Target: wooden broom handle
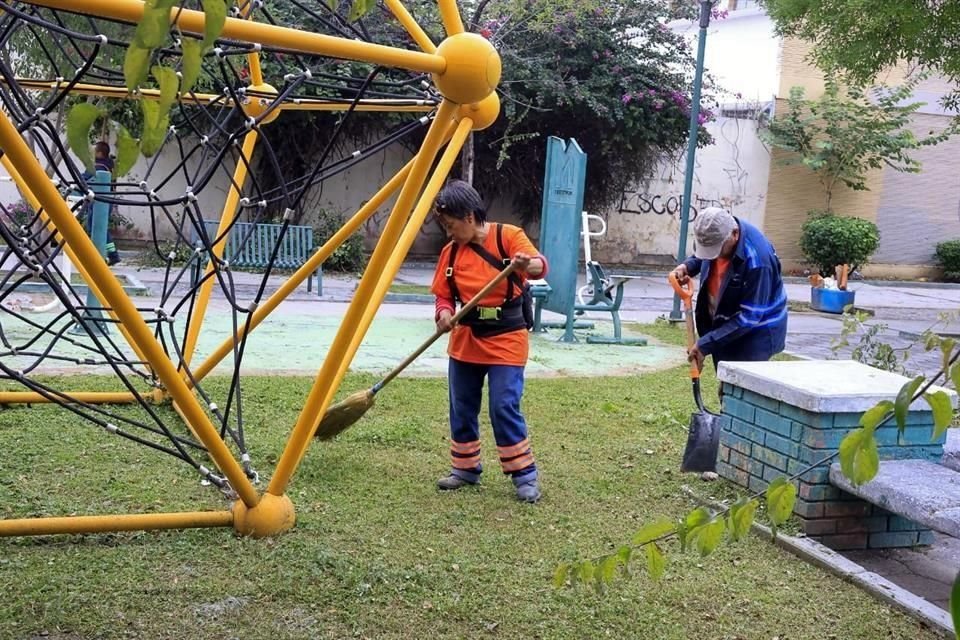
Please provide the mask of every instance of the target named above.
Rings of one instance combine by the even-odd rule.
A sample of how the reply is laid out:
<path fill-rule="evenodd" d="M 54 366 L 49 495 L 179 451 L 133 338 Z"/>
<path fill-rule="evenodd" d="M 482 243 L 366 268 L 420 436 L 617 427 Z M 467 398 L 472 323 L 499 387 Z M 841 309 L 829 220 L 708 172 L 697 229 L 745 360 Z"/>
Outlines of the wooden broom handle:
<path fill-rule="evenodd" d="M 477 306 L 479 302 L 516 270 L 517 266 L 516 261 L 511 261 L 511 263 L 491 280 L 450 319 L 453 326 Z M 384 379 L 375 385 L 373 389 L 374 393 L 391 381 L 445 333 L 437 329 L 433 335 L 391 371 L 386 375 Z"/>

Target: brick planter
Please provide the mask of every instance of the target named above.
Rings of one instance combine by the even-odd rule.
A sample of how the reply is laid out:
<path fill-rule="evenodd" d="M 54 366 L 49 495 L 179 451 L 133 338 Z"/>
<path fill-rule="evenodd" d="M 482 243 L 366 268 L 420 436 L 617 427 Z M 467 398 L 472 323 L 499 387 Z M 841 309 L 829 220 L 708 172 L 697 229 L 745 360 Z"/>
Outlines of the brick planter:
<path fill-rule="evenodd" d="M 776 476 L 789 475 L 835 452 L 846 433 L 858 427 L 862 413 L 884 399 L 893 400 L 906 378 L 850 361 L 801 361 L 758 363 L 722 363 L 718 374 L 724 388 L 723 419 L 718 474 L 752 491 L 762 491 Z M 806 535 L 836 549 L 906 547 L 931 543 L 932 532 L 918 524 L 865 502 L 829 484 L 829 464 L 813 469 L 799 479 L 795 512 Z M 894 422 L 876 430 L 881 459 L 919 459 L 940 462 L 945 435 L 932 442 L 933 420 L 927 404 L 921 401 L 911 406 L 905 431 L 900 435 Z"/>

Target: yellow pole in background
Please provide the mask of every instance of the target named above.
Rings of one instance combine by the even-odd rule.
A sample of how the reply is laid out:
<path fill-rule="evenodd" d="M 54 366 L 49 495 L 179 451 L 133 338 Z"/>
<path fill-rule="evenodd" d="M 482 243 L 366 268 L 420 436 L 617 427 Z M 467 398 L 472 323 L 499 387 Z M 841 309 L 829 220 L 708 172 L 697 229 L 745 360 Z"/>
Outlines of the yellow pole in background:
<path fill-rule="evenodd" d="M 393 252 L 390 256 L 384 271 L 373 294 L 371 303 L 366 309 L 358 325 L 346 357 L 342 362 L 337 374 L 340 378 L 344 376 L 354 355 L 357 351 L 374 319 L 379 308 L 416 238 L 428 214 L 452 167 L 458 158 L 461 149 L 473 127 L 473 121 L 463 117 L 424 191 Z M 327 404 L 331 401 L 336 389 L 332 388 L 326 399 Z"/>
<path fill-rule="evenodd" d="M 251 129 L 245 136 L 233 175 L 233 179 L 223 208 L 216 236 L 221 239 L 212 245 L 211 252 L 215 256 L 210 258 L 206 267 L 204 276 L 211 274 L 215 268 L 215 259 L 222 258 L 227 242 L 226 231 L 236 217 L 242 189 L 247 177 L 247 165 L 252 159 L 258 136 L 257 129 Z M 209 277 L 202 282 L 190 320 L 182 352 L 184 365 L 188 367 L 195 350 L 200 331 L 207 309 L 215 281 L 215 277 Z M 185 369 L 182 376 L 188 377 Z"/>
<path fill-rule="evenodd" d="M 63 392 L 69 399 L 79 403 L 92 404 L 129 404 L 137 401 L 137 396 L 129 392 Z M 0 395 L 0 404 L 37 404 L 48 403 L 61 400 L 52 400 L 39 392 L 24 392 L 2 391 Z M 54 394 L 54 398 L 59 398 L 59 394 Z"/>
<path fill-rule="evenodd" d="M 465 30 L 456 0 L 438 0 L 439 9 L 446 33 L 448 37 L 458 34 L 463 33 Z"/>
<path fill-rule="evenodd" d="M 67 534 L 79 534 L 147 530 L 194 528 L 227 527 L 233 525 L 233 515 L 231 511 L 209 512 L 155 513 L 37 518 L 0 520 L 0 537 Z"/>
<path fill-rule="evenodd" d="M 403 26 L 411 37 L 422 50 L 427 53 L 434 54 L 437 48 L 426 33 L 413 17 L 402 3 L 398 0 L 384 0 L 385 5 Z"/>
<path fill-rule="evenodd" d="M 184 382 L 136 308 L 112 273 L 83 228 L 75 218 L 15 127 L 5 113 L 0 112 L 0 145 L 26 184 L 30 184 L 33 191 L 68 246 L 72 246 L 80 262 L 85 265 L 92 280 L 98 283 L 108 304 L 129 332 L 133 342 L 139 346 L 174 400 L 178 403 L 214 461 L 246 505 L 253 508 L 258 502 L 259 496 L 213 425 Z"/>
<path fill-rule="evenodd" d="M 442 74 L 446 68 L 446 59 L 436 55 L 315 33 L 228 17 L 221 33 L 222 38 L 271 46 L 309 54 L 371 63 L 426 73 Z M 144 13 L 144 3 L 137 0 L 31 0 L 31 4 L 134 23 L 139 23 Z M 206 15 L 201 11 L 184 9 L 177 6 L 170 9 L 175 25 L 184 31 L 196 34 L 203 34 Z M 454 0 L 448 0 L 448 4 L 455 6 Z"/>
<path fill-rule="evenodd" d="M 207 359 L 192 372 L 195 380 L 200 381 L 205 377 L 232 351 L 235 344 L 252 331 L 331 255 L 338 249 L 347 238 L 360 228 L 363 223 L 384 204 L 400 186 L 406 178 L 413 164 L 412 160 L 388 182 L 348 221 L 303 265 L 265 302 L 258 307 L 251 317 L 249 331 L 244 323 L 234 336 L 226 339 Z"/>
<path fill-rule="evenodd" d="M 282 495 L 307 449 L 317 426 L 319 417 L 329 404 L 330 390 L 340 383 L 337 373 L 341 364 L 347 357 L 353 333 L 367 306 L 381 274 L 418 196 L 441 145 L 446 139 L 445 133 L 458 108 L 457 104 L 445 99 L 441 104 L 392 211 L 344 318 L 302 409 L 279 461 L 267 491 L 276 496 Z"/>

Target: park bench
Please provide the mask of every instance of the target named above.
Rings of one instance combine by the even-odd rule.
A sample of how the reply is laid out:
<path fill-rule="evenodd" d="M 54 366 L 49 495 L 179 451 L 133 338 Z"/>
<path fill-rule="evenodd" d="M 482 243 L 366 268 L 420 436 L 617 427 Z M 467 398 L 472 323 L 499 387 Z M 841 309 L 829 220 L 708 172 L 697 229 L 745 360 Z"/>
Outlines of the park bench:
<path fill-rule="evenodd" d="M 279 224 L 235 222 L 228 233 L 223 257 L 232 267 L 251 268 L 265 268 L 269 265 L 271 255 L 278 241 L 283 226 Z M 309 260 L 314 252 L 314 240 L 312 226 L 289 225 L 284 235 L 274 264 L 275 268 L 296 270 Z M 212 243 L 216 239 L 219 221 L 205 219 L 203 222 L 207 236 Z M 322 295 L 322 267 L 318 267 L 315 273 L 311 273 L 307 282 L 307 291 L 311 292 L 313 277 L 317 277 L 317 296 Z M 202 270 L 205 266 L 208 258 L 205 254 L 200 265 Z M 194 231 L 193 241 L 195 245 L 199 245 L 199 239 Z M 192 285 L 196 282 L 196 273 L 194 273 Z"/>
<path fill-rule="evenodd" d="M 624 297 L 624 285 L 637 276 L 625 275 L 613 275 L 607 276 L 599 263 L 595 261 L 590 261 L 586 263 L 590 278 L 590 282 L 593 283 L 591 297 L 583 303 L 575 304 L 574 309 L 577 315 L 587 311 L 600 312 L 607 312 L 611 314 L 614 327 L 614 336 L 610 338 L 595 336 L 588 337 L 588 342 L 595 343 L 623 343 L 619 311 Z"/>
<path fill-rule="evenodd" d="M 907 378 L 851 361 L 722 362 L 717 373 L 724 390 L 718 474 L 753 491 L 762 491 L 776 476 L 789 476 L 835 453 L 844 437 L 859 426 L 861 415 L 880 401 L 894 399 Z M 904 430 L 900 431 L 893 420 L 875 430 L 881 462 L 878 476 L 857 488 L 841 472 L 838 464 L 818 466 L 800 477 L 794 513 L 807 536 L 837 550 L 909 547 L 933 543 L 933 530 L 960 537 L 960 473 L 941 465 L 945 435 L 934 439 L 932 410 L 922 399 L 910 405 Z M 947 391 L 955 406 L 957 395 Z"/>

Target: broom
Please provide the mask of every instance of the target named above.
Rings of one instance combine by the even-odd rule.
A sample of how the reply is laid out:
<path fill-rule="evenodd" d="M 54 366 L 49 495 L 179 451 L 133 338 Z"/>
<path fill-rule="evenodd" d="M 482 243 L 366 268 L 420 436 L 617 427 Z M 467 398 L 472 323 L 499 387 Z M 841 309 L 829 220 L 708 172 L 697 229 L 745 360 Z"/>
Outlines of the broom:
<path fill-rule="evenodd" d="M 381 380 L 369 389 L 355 393 L 327 409 L 317 428 L 316 437 L 322 440 L 329 440 L 345 430 L 359 420 L 374 404 L 376 394 L 391 381 L 445 333 L 437 329 L 434 334 Z M 512 262 L 489 282 L 451 318 L 451 322 L 455 325 L 498 285 L 516 270 L 516 263 Z"/>

